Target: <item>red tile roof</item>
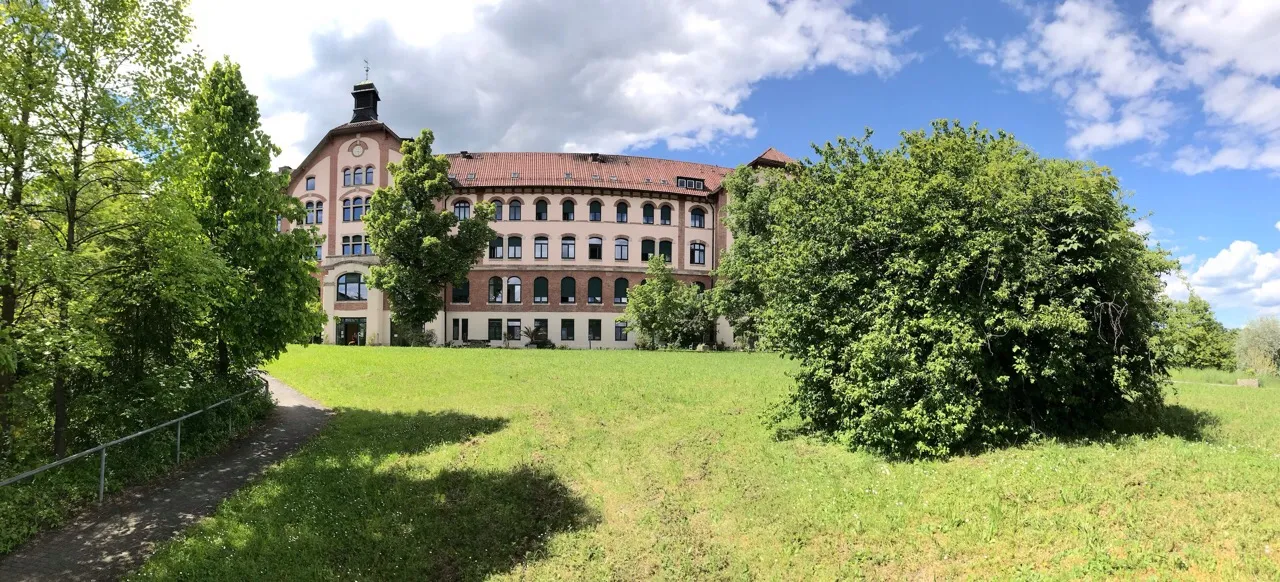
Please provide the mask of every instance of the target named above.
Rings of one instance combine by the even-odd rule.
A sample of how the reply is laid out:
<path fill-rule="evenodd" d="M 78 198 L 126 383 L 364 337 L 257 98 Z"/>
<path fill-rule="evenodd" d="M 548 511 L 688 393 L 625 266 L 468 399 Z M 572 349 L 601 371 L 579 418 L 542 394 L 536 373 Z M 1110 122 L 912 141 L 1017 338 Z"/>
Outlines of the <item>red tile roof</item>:
<path fill-rule="evenodd" d="M 795 161 L 794 159 L 770 146 L 766 151 L 759 156 L 748 165 L 753 166 L 766 166 L 771 167 L 782 166 Z"/>
<path fill-rule="evenodd" d="M 688 162 L 633 156 L 575 153 L 508 152 L 494 153 L 469 152 L 465 158 L 462 154 L 447 154 L 455 182 L 459 187 L 504 187 L 515 186 L 562 187 L 569 186 L 635 190 L 704 196 L 716 191 L 731 168 Z M 677 187 L 678 177 L 703 180 L 705 188 L 699 190 Z M 513 172 L 517 172 L 520 177 L 512 179 Z"/>

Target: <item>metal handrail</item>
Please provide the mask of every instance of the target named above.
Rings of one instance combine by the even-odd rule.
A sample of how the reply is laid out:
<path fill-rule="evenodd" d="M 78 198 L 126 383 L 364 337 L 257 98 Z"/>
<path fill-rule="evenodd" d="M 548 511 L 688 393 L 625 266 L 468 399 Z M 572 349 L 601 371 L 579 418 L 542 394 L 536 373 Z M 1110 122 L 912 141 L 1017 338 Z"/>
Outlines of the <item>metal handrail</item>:
<path fill-rule="evenodd" d="M 100 453 L 100 475 L 98 491 L 98 501 L 102 503 L 105 487 L 106 451 L 108 447 L 120 444 L 163 428 L 177 424 L 177 433 L 175 459 L 175 465 L 181 462 L 181 435 L 182 421 L 193 417 L 225 404 L 244 395 L 267 389 L 268 384 L 262 377 L 257 378 L 263 383 L 259 387 L 244 391 L 201 409 L 125 437 L 120 438 L 75 454 L 7 479 L 0 481 L 0 488 L 23 480 L 70 462 L 87 456 L 96 452 Z M 234 417 L 229 417 L 228 423 L 229 431 L 234 430 L 232 425 Z"/>

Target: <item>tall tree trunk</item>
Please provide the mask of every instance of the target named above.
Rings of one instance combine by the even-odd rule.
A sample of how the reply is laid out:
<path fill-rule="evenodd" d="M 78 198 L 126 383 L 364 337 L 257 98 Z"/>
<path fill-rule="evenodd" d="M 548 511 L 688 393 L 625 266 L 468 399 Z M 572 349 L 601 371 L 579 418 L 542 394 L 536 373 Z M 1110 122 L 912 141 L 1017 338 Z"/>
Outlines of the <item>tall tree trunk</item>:
<path fill-rule="evenodd" d="M 67 435 L 69 422 L 67 408 L 68 397 L 67 392 L 67 381 L 68 371 L 59 365 L 54 374 L 52 395 L 54 412 L 53 452 L 56 459 L 61 459 L 67 454 Z M 65 322 L 69 319 L 67 308 L 69 297 L 64 297 L 59 308 L 60 319 Z"/>
<path fill-rule="evenodd" d="M 16 283 L 19 242 L 16 230 L 26 227 L 19 219 L 24 194 L 27 147 L 27 130 L 30 126 L 32 112 L 25 102 L 13 143 L 13 158 L 9 168 L 12 179 L 3 219 L 7 221 L 8 236 L 0 250 L 0 265 L 4 269 L 0 279 L 0 331 L 8 331 L 10 343 L 16 341 L 15 332 L 17 293 Z M 0 460 L 6 460 L 11 452 L 12 412 L 11 396 L 17 380 L 16 371 L 6 369 L 0 371 Z"/>

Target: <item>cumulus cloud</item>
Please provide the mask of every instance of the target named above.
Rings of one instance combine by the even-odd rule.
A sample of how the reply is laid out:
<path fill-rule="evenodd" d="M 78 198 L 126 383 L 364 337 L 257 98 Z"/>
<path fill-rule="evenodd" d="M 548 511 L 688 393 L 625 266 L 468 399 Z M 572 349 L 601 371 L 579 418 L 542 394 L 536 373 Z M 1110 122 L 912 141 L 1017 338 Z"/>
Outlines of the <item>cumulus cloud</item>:
<path fill-rule="evenodd" d="M 999 42 L 974 36 L 962 27 L 953 31 L 945 38 L 955 50 L 993 68 L 1022 92 L 1050 91 L 1063 102 L 1067 115 L 1067 124 L 1072 133 L 1066 146 L 1079 155 L 1136 141 L 1159 141 L 1165 137 L 1167 128 L 1177 119 L 1178 112 L 1165 92 L 1180 83 L 1176 69 L 1160 58 L 1154 46 L 1138 33 L 1110 0 L 1067 0 L 1046 14 L 1020 9 L 1032 18 L 1023 34 Z"/>
<path fill-rule="evenodd" d="M 381 117 L 405 136 L 431 126 L 442 150 L 580 150 L 615 152 L 661 143 L 674 149 L 706 147 L 726 139 L 751 138 L 756 132 L 755 120 L 740 111 L 741 104 L 762 80 L 791 77 L 820 67 L 833 67 L 850 74 L 892 75 L 915 58 L 903 46 L 910 33 L 898 30 L 881 17 L 856 15 L 852 0 L 657 0 L 650 2 L 495 0 L 462 3 L 368 0 L 359 11 L 330 0 L 269 2 L 197 0 L 193 8 L 200 39 L 213 52 L 225 52 L 254 65 L 250 86 L 261 94 L 272 134 L 297 158 L 328 129 L 350 118 L 350 87 L 362 77 L 366 58 L 383 98 Z"/>
<path fill-rule="evenodd" d="M 1230 246 L 1207 260 L 1197 269 L 1191 272 L 1188 278 L 1190 285 L 1197 293 L 1213 303 L 1216 308 L 1229 308 L 1240 307 L 1263 313 L 1280 311 L 1280 250 L 1265 252 L 1255 243 L 1250 241 L 1233 241 Z"/>

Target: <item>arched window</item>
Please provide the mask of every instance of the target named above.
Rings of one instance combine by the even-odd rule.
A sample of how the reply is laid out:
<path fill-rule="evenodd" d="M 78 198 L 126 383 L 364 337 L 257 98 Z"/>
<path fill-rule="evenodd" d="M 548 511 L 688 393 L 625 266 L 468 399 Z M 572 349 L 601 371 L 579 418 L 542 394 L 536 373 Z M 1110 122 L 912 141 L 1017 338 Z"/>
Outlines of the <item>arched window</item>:
<path fill-rule="evenodd" d="M 704 265 L 706 262 L 705 244 L 700 242 L 693 242 L 690 246 L 690 263 L 696 265 Z"/>
<path fill-rule="evenodd" d="M 471 212 L 471 205 L 469 201 L 459 200 L 454 202 L 453 211 L 457 220 L 466 220 L 470 218 Z"/>
<path fill-rule="evenodd" d="M 518 259 L 522 258 L 522 238 L 518 236 L 508 237 L 508 249 L 507 258 L 512 259 Z"/>
<path fill-rule="evenodd" d="M 706 291 L 706 287 L 704 283 L 703 283 L 699 281 L 694 283 L 694 284 L 698 289 L 698 293 L 703 293 Z"/>
<path fill-rule="evenodd" d="M 365 255 L 370 254 L 368 241 L 362 235 L 342 236 L 342 255 Z"/>
<path fill-rule="evenodd" d="M 340 276 L 337 281 L 337 301 L 366 301 L 368 296 L 367 287 L 361 273 L 348 273 Z"/>
<path fill-rule="evenodd" d="M 548 214 L 548 202 L 545 200 L 539 200 L 535 202 L 535 220 L 540 221 L 546 221 L 549 219 Z"/>
<path fill-rule="evenodd" d="M 503 256 L 503 239 L 500 235 L 490 240 L 488 257 L 491 259 L 501 259 Z"/>
<path fill-rule="evenodd" d="M 602 260 L 603 256 L 603 240 L 599 237 L 591 237 L 588 239 L 589 247 L 589 260 Z"/>
<path fill-rule="evenodd" d="M 562 259 L 572 260 L 576 258 L 576 239 L 572 236 L 564 236 L 562 239 Z"/>
<path fill-rule="evenodd" d="M 628 215 L 629 205 L 625 202 L 618 202 L 616 209 L 616 222 L 621 223 L 626 223 L 628 220 Z"/>
<path fill-rule="evenodd" d="M 654 205 L 646 203 L 642 206 L 643 220 L 643 224 L 654 224 Z"/>
<path fill-rule="evenodd" d="M 374 185 L 374 166 L 369 166 L 365 168 L 365 185 Z"/>
<path fill-rule="evenodd" d="M 660 223 L 663 225 L 670 225 L 672 216 L 672 207 L 668 205 L 663 205 L 660 210 Z"/>
<path fill-rule="evenodd" d="M 671 262 L 673 257 L 672 252 L 672 242 L 669 240 L 664 240 L 659 242 L 658 248 L 660 253 L 663 257 L 665 262 Z"/>
<path fill-rule="evenodd" d="M 508 215 L 510 221 L 517 221 L 521 220 L 521 202 L 518 200 L 512 200 L 508 202 L 509 210 Z"/>
<path fill-rule="evenodd" d="M 694 228 L 705 228 L 705 211 L 701 208 L 696 208 L 696 207 L 691 210 L 690 217 L 690 226 Z"/>
<path fill-rule="evenodd" d="M 534 282 L 533 303 L 538 304 L 547 304 L 549 301 L 549 281 L 544 277 L 537 277 Z"/>
<path fill-rule="evenodd" d="M 593 277 L 588 280 L 587 301 L 588 304 L 598 304 L 602 303 L 602 279 L 598 277 Z"/>
<path fill-rule="evenodd" d="M 598 201 L 592 201 L 589 205 L 589 221 L 602 221 L 602 204 Z"/>
<path fill-rule="evenodd" d="M 315 191 L 316 180 L 314 176 L 308 176 L 305 180 L 305 189 L 308 191 Z"/>
<path fill-rule="evenodd" d="M 494 221 L 503 221 L 503 204 L 501 200 L 494 200 L 493 203 L 495 207 Z"/>
<path fill-rule="evenodd" d="M 574 221 L 574 216 L 575 204 L 573 200 L 567 199 L 562 202 L 562 221 Z"/>
<path fill-rule="evenodd" d="M 624 278 L 615 279 L 614 297 L 613 304 L 627 304 L 627 295 L 629 284 L 628 280 Z"/>
<path fill-rule="evenodd" d="M 464 280 L 461 284 L 453 284 L 452 288 L 451 303 L 469 303 L 469 297 L 470 289 L 468 280 Z"/>
<path fill-rule="evenodd" d="M 503 280 L 499 277 L 492 277 L 489 282 L 488 301 L 490 303 L 502 303 L 503 295 Z"/>
<path fill-rule="evenodd" d="M 561 282 L 560 286 L 561 290 L 561 296 L 560 300 L 562 304 L 572 304 L 576 302 L 576 282 L 574 278 L 570 277 L 564 277 Z"/>
<path fill-rule="evenodd" d="M 309 225 L 311 224 L 315 224 L 315 202 L 307 202 L 305 205 L 306 214 L 305 218 L 304 223 Z"/>
<path fill-rule="evenodd" d="M 348 187 L 352 185 L 352 173 L 350 168 L 345 168 L 343 171 L 343 185 Z"/>
<path fill-rule="evenodd" d="M 364 181 L 364 175 L 361 168 L 355 168 L 354 171 L 353 180 L 352 184 L 358 186 L 363 185 Z"/>
<path fill-rule="evenodd" d="M 318 200 L 315 204 L 315 224 L 324 224 L 324 202 Z"/>
<path fill-rule="evenodd" d="M 641 260 L 646 262 L 656 253 L 655 241 L 652 239 L 642 239 Z"/>
<path fill-rule="evenodd" d="M 364 198 L 360 197 L 351 198 L 351 221 L 361 221 L 366 209 L 366 203 Z"/>
<path fill-rule="evenodd" d="M 521 278 L 512 276 L 507 279 L 507 304 L 517 304 L 521 302 Z"/>
<path fill-rule="evenodd" d="M 534 238 L 534 259 L 547 259 L 549 254 L 549 239 L 545 236 L 539 236 Z"/>
<path fill-rule="evenodd" d="M 343 202 L 343 222 L 350 222 L 352 219 L 352 199 L 345 199 Z"/>
<path fill-rule="evenodd" d="M 628 239 L 619 238 L 615 240 L 615 260 L 621 261 L 625 261 L 629 260 L 629 243 Z"/>

